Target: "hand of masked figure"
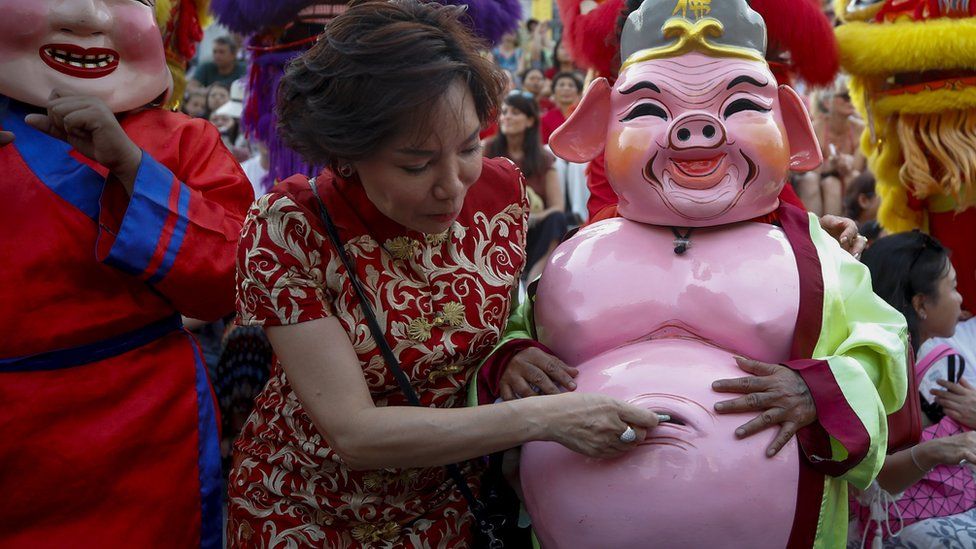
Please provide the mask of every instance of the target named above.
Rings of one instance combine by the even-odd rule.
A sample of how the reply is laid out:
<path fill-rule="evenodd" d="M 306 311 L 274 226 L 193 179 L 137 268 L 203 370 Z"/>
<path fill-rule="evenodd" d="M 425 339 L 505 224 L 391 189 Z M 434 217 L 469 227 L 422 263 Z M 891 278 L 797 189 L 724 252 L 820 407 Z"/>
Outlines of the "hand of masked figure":
<path fill-rule="evenodd" d="M 54 90 L 49 101 L 46 114 L 30 114 L 25 119 L 28 124 L 54 137 L 67 142 L 81 154 L 109 169 L 112 174 L 117 177 L 130 192 L 142 158 L 142 151 L 125 133 L 115 115 L 101 99 L 89 96 L 67 94 L 58 90 Z"/>
<path fill-rule="evenodd" d="M 820 218 L 820 224 L 822 228 L 836 240 L 838 241 L 842 249 L 851 254 L 855 259 L 859 259 L 865 248 L 867 243 L 867 239 L 859 234 L 857 225 L 854 221 L 848 218 L 828 214 Z"/>
<path fill-rule="evenodd" d="M 715 403 L 715 409 L 719 414 L 750 412 L 761 412 L 758 416 L 736 429 L 735 436 L 742 438 L 750 436 L 772 427 L 778 427 L 779 431 L 772 443 L 767 447 L 767 456 L 772 457 L 782 449 L 800 429 L 814 422 L 817 416 L 814 401 L 808 387 L 799 374 L 782 365 L 765 363 L 741 357 L 736 357 L 737 364 L 744 371 L 753 375 L 747 377 L 714 381 L 712 387 L 715 391 L 744 394 L 740 398 Z"/>
<path fill-rule="evenodd" d="M 557 358 L 536 347 L 531 347 L 516 354 L 508 364 L 501 378 L 499 388 L 501 397 L 505 400 L 510 400 L 532 396 L 539 394 L 557 394 L 567 391 L 575 391 L 576 385 L 573 380 L 578 374 L 578 370 L 567 365 Z"/>

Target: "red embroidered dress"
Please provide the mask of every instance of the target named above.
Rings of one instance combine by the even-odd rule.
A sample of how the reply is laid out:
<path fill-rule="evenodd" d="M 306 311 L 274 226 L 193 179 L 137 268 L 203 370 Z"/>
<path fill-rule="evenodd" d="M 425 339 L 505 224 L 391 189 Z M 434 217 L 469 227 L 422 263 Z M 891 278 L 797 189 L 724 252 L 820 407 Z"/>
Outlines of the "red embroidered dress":
<path fill-rule="evenodd" d="M 428 235 L 408 230 L 383 216 L 367 198 L 360 184 L 324 173 L 317 179 L 317 187 L 334 220 L 389 343 L 424 405 L 444 408 L 464 406 L 467 382 L 499 339 L 510 309 L 510 294 L 524 265 L 524 243 L 528 210 L 522 176 L 508 160 L 485 160 L 481 178 L 470 188 L 459 218 L 444 234 Z M 235 467 L 230 476 L 228 537 L 232 546 L 263 547 L 467 547 L 472 525 L 466 503 L 442 467 L 397 470 L 351 471 L 313 426 L 277 361 L 236 446 Z M 377 407 L 407 405 L 374 342 L 346 273 L 329 240 L 307 179 L 295 176 L 255 203 L 246 221 L 238 256 L 238 308 L 242 323 L 268 326 L 289 325 L 334 315 L 346 329 L 363 366 L 364 375 Z M 463 468 L 473 486 L 477 476 L 477 463 L 469 462 Z"/>

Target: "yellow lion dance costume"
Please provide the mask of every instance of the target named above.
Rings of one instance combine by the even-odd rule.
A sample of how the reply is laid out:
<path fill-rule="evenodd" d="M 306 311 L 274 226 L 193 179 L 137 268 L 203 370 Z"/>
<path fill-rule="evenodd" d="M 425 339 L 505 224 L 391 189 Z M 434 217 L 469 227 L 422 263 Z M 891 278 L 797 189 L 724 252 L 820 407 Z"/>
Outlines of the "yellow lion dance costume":
<path fill-rule="evenodd" d="M 878 192 L 882 199 L 879 221 L 888 232 L 901 232 L 917 228 L 928 231 L 952 249 L 965 309 L 976 310 L 976 175 L 976 0 L 834 0 L 836 13 L 844 23 L 836 29 L 843 67 L 852 75 L 850 86 L 853 101 L 868 123 L 861 144 L 876 177 Z"/>

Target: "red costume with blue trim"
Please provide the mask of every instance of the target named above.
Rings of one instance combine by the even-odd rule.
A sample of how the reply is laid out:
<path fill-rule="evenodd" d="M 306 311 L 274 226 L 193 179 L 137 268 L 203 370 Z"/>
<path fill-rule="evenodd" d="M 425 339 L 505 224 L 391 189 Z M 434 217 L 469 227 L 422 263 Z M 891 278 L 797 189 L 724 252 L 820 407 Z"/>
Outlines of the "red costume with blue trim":
<path fill-rule="evenodd" d="M 0 490 L 0 547 L 221 547 L 222 489 L 215 405 L 198 345 L 181 326 L 179 314 L 212 320 L 234 310 L 233 270 L 236 242 L 253 193 L 243 173 L 210 124 L 160 109 L 139 110 L 121 118 L 122 129 L 144 151 L 131 196 L 105 169 L 77 153 L 67 144 L 25 124 L 26 106 L 14 102 L 2 117 L 2 129 L 15 133 L 16 141 L 0 148 L 0 212 L 7 230 L 0 234 L 0 299 L 4 313 L 0 318 Z"/>

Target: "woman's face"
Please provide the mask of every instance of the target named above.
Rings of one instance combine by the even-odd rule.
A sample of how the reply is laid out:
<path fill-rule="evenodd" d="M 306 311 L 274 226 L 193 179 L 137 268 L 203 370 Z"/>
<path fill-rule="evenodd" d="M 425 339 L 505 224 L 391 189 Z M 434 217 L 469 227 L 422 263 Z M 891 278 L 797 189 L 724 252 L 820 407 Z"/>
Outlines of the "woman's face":
<path fill-rule="evenodd" d="M 568 51 L 565 47 L 561 42 L 557 47 L 556 52 L 557 62 L 561 64 L 564 63 L 569 63 L 573 61 Z"/>
<path fill-rule="evenodd" d="M 542 72 L 537 70 L 532 70 L 525 74 L 523 81 L 523 89 L 536 96 L 539 96 L 543 89 L 545 82 L 545 78 Z"/>
<path fill-rule="evenodd" d="M 561 78 L 555 82 L 553 91 L 555 100 L 559 105 L 570 105 L 578 103 L 580 99 L 580 93 L 574 81 L 569 78 Z"/>
<path fill-rule="evenodd" d="M 206 112 L 207 101 L 205 96 L 196 94 L 190 96 L 186 101 L 183 109 L 186 114 L 193 117 L 202 117 Z"/>
<path fill-rule="evenodd" d="M 456 81 L 449 90 L 422 119 L 430 122 L 430 126 L 418 132 L 416 128 L 404 131 L 367 158 L 352 163 L 368 197 L 381 213 L 406 228 L 430 234 L 442 232 L 450 227 L 461 211 L 467 191 L 481 175 L 482 161 L 479 137 L 480 124 L 473 99 L 467 87 L 460 81 Z"/>
<path fill-rule="evenodd" d="M 224 133 L 232 131 L 236 121 L 232 116 L 213 114 L 210 118 L 211 123 L 222 133 Z"/>
<path fill-rule="evenodd" d="M 503 104 L 499 120 L 499 130 L 503 135 L 508 136 L 522 135 L 535 124 L 535 119 L 511 105 L 507 104 Z"/>
<path fill-rule="evenodd" d="M 853 115 L 855 111 L 847 88 L 842 88 L 833 95 L 831 102 L 831 112 L 838 116 L 845 117 L 849 117 Z"/>
<path fill-rule="evenodd" d="M 207 97 L 207 106 L 210 111 L 214 111 L 229 101 L 229 93 L 227 89 L 219 86 L 213 86 L 209 91 Z"/>
<path fill-rule="evenodd" d="M 931 337 L 952 337 L 961 313 L 962 298 L 957 289 L 956 272 L 950 262 L 948 271 L 941 277 L 936 286 L 936 295 L 924 297 L 919 314 L 921 332 Z"/>

